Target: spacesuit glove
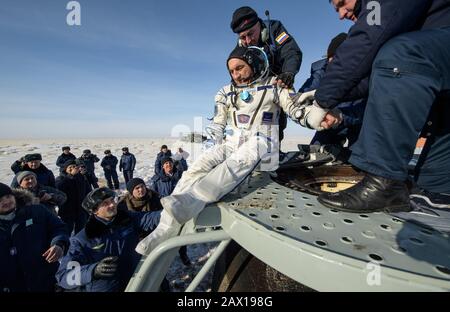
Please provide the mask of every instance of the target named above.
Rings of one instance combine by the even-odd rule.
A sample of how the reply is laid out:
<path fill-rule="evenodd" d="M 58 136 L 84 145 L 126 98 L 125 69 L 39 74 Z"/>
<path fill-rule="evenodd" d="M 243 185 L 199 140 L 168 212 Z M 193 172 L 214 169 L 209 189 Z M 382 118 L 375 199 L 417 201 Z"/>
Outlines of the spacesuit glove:
<path fill-rule="evenodd" d="M 225 126 L 221 124 L 216 123 L 212 123 L 206 127 L 205 130 L 210 137 L 214 140 L 216 144 L 221 144 L 223 139 Z"/>
<path fill-rule="evenodd" d="M 295 101 L 300 105 L 311 105 L 314 100 L 315 100 L 315 96 L 316 90 L 312 90 L 307 92 L 301 93 L 300 92 L 298 96 L 296 96 Z"/>
<path fill-rule="evenodd" d="M 304 112 L 298 121 L 300 125 L 307 128 L 312 129 L 319 131 L 321 131 L 325 129 L 321 124 L 324 120 L 325 117 L 328 112 L 328 110 L 321 107 L 320 107 L 316 101 L 314 101 L 312 105 L 308 105 L 304 107 Z"/>
<path fill-rule="evenodd" d="M 164 209 L 161 213 L 160 221 L 158 225 L 155 230 L 150 233 L 149 235 L 139 242 L 135 250 L 138 253 L 145 256 L 149 255 L 151 251 L 157 247 L 161 243 L 165 241 L 170 238 L 177 236 L 181 228 L 181 224 L 180 224 Z"/>

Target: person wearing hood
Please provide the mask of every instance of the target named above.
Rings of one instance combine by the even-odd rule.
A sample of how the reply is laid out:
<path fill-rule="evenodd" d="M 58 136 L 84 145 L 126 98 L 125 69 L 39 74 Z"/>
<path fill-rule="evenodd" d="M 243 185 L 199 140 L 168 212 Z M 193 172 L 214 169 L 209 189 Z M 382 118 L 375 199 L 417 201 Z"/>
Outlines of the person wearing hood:
<path fill-rule="evenodd" d="M 175 167 L 173 159 L 170 157 L 166 157 L 161 160 L 161 170 L 151 178 L 150 188 L 154 191 L 159 194 L 160 198 L 162 198 L 170 195 L 175 188 L 183 173 L 183 168 L 180 162 L 178 162 L 178 167 Z"/>
<path fill-rule="evenodd" d="M 66 162 L 70 160 L 75 160 L 76 158 L 76 156 L 69 151 L 71 150 L 69 146 L 63 146 L 62 149 L 62 153 L 57 159 L 56 164 L 60 169 L 60 173 L 63 172 L 63 167 Z"/>
<path fill-rule="evenodd" d="M 75 160 L 69 160 L 64 164 L 63 169 L 64 170 L 58 178 L 56 184 L 57 189 L 65 193 L 67 197 L 67 199 L 65 203 L 59 207 L 58 213 L 59 217 L 66 223 L 70 234 L 74 231 L 75 235 L 83 228 L 86 223 L 87 217 L 87 213 L 82 207 L 82 202 L 88 192 L 90 186 L 80 173 L 80 169 Z"/>
<path fill-rule="evenodd" d="M 171 195 L 182 175 L 184 170 L 180 162 L 176 168 L 171 157 L 166 157 L 161 160 L 162 168 L 161 172 L 157 175 L 153 176 L 151 180 L 151 184 L 150 188 L 156 192 L 162 198 Z M 180 258 L 184 265 L 188 266 L 192 264 L 187 253 L 187 246 L 181 246 L 179 252 Z"/>
<path fill-rule="evenodd" d="M 139 240 L 141 232 L 148 232 L 153 230 L 159 222 L 160 212 L 156 211 L 142 213 L 121 210 L 117 208 L 115 192 L 103 186 L 90 192 L 83 201 L 83 207 L 90 215 L 86 227 L 70 239 L 70 246 L 66 256 L 62 260 L 56 276 L 60 287 L 66 289 L 90 292 L 119 292 L 125 289 L 137 266 L 141 257 L 134 250 Z"/>
<path fill-rule="evenodd" d="M 12 190 L 6 185 L 0 182 L 0 292 L 54 292 L 56 283 L 55 274 L 58 267 L 58 261 L 68 248 L 68 234 L 64 223 L 57 217 L 48 211 L 46 207 L 33 203 L 33 195 L 26 190 Z"/>
<path fill-rule="evenodd" d="M 16 179 L 19 185 L 19 189 L 27 190 L 33 194 L 39 201 L 39 203 L 47 207 L 52 213 L 56 215 L 56 206 L 61 206 L 66 202 L 67 198 L 66 194 L 53 187 L 40 185 L 37 181 L 37 177 L 35 173 L 28 171 L 23 171 L 16 174 Z"/>
<path fill-rule="evenodd" d="M 24 159 L 24 164 L 21 168 L 19 172 L 22 171 L 30 171 L 36 174 L 38 183 L 45 186 L 55 187 L 55 177 L 52 171 L 45 166 L 41 163 L 42 159 L 41 154 L 36 153 L 34 154 L 28 154 L 24 156 L 23 161 Z M 15 188 L 19 187 L 15 177 L 11 183 L 11 187 Z"/>
<path fill-rule="evenodd" d="M 169 150 L 167 145 L 162 145 L 160 149 L 160 152 L 157 154 L 154 166 L 154 171 L 157 176 L 161 171 L 162 165 L 161 161 L 163 158 L 172 157 L 172 153 L 170 149 Z"/>

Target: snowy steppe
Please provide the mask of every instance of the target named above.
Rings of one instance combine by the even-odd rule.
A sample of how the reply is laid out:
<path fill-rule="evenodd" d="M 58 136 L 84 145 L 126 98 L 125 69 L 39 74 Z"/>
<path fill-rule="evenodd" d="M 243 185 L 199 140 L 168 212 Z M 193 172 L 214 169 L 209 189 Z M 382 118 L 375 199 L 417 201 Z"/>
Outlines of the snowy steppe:
<path fill-rule="evenodd" d="M 40 153 L 43 158 L 42 163 L 54 173 L 55 177 L 60 173 L 55 163 L 57 158 L 61 153 L 61 147 L 67 145 L 71 147 L 71 152 L 77 157 L 81 156 L 83 150 L 89 149 L 101 159 L 104 155 L 104 150 L 110 149 L 114 155 L 120 159 L 122 147 L 127 146 L 132 154 L 136 156 L 137 162 L 134 177 L 139 177 L 148 183 L 154 173 L 154 166 L 155 158 L 160 149 L 161 145 L 166 144 L 173 153 L 180 147 L 189 153 L 188 166 L 203 152 L 201 144 L 190 143 L 173 138 L 151 138 L 143 139 L 107 138 L 103 139 L 49 139 L 29 140 L 25 139 L 17 140 L 0 140 L 0 182 L 10 185 L 14 175 L 10 168 L 13 162 L 26 154 L 33 153 Z M 186 268 L 177 257 L 170 269 L 167 276 L 174 291 L 183 291 L 215 249 L 216 244 L 202 244 L 188 247 L 188 254 L 193 264 Z M 288 137 L 283 140 L 281 150 L 285 151 L 297 150 L 297 144 L 309 142 L 310 138 L 304 137 Z M 196 291 L 210 291 L 211 271 L 198 287 Z M 104 175 L 99 163 L 96 163 L 96 173 L 101 186 L 105 185 Z M 124 178 L 118 171 L 121 189 L 125 191 Z"/>

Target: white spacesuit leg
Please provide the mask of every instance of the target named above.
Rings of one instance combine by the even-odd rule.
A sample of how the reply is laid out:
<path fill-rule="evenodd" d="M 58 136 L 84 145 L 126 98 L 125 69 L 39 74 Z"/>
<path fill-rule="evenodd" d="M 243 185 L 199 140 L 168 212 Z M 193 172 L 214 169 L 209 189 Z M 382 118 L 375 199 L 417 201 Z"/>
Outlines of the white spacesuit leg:
<path fill-rule="evenodd" d="M 180 223 L 184 223 L 195 216 L 209 203 L 215 202 L 234 189 L 257 165 L 262 157 L 266 156 L 268 143 L 266 138 L 253 136 L 233 153 L 224 161 L 215 167 L 200 179 L 193 183 L 189 189 L 184 192 L 176 194 L 163 198 L 161 202 L 164 208 Z"/>
<path fill-rule="evenodd" d="M 268 146 L 268 141 L 266 137 L 261 137 L 253 136 L 233 153 L 223 161 L 219 162 L 220 156 L 215 153 L 201 158 L 202 162 L 196 165 L 192 172 L 195 182 L 187 181 L 183 190 L 161 199 L 164 210 L 161 215 L 161 220 L 157 228 L 148 236 L 138 244 L 136 251 L 141 254 L 147 255 L 158 245 L 162 242 L 178 234 L 182 224 L 183 224 L 200 213 L 208 203 L 215 202 L 238 186 L 258 164 L 261 158 L 267 156 Z M 231 146 L 219 148 L 215 152 L 224 151 L 225 148 L 234 149 Z M 210 165 L 215 162 L 220 163 L 213 168 Z"/>
<path fill-rule="evenodd" d="M 172 195 L 182 193 L 186 191 L 197 181 L 206 175 L 215 167 L 224 161 L 234 150 L 233 146 L 228 144 L 219 144 L 221 145 L 216 145 L 204 153 L 190 166 L 188 170 L 183 173 L 182 178 L 178 182 L 175 188 L 172 193 Z"/>

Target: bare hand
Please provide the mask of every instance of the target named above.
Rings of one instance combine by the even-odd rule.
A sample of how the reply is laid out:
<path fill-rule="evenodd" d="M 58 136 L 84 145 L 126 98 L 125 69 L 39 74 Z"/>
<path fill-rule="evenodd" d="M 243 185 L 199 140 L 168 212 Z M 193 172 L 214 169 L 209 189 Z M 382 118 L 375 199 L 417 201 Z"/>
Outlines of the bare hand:
<path fill-rule="evenodd" d="M 63 250 L 60 246 L 56 245 L 55 245 L 51 247 L 42 255 L 48 263 L 52 263 L 58 261 L 63 255 Z"/>
<path fill-rule="evenodd" d="M 342 119 L 339 114 L 335 114 L 333 111 L 329 111 L 325 116 L 322 122 L 321 121 L 321 125 L 324 129 L 328 129 L 336 127 L 341 123 Z"/>

